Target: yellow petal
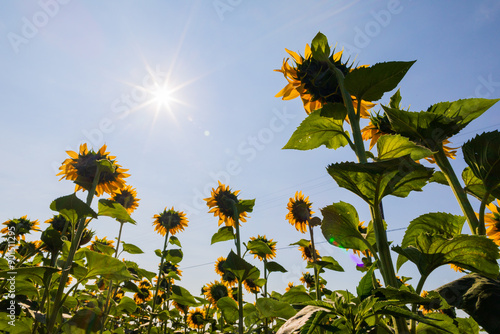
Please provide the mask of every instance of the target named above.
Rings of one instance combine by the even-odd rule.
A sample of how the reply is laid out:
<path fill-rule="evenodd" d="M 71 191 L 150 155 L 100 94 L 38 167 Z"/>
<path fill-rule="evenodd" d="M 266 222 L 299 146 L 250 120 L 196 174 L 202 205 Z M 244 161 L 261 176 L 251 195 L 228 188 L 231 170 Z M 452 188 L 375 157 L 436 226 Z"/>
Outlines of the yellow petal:
<path fill-rule="evenodd" d="M 301 64 L 302 62 L 302 57 L 301 59 L 300 55 L 293 51 L 289 50 L 285 48 L 286 52 L 290 54 L 294 59 L 297 62 L 295 63 Z"/>

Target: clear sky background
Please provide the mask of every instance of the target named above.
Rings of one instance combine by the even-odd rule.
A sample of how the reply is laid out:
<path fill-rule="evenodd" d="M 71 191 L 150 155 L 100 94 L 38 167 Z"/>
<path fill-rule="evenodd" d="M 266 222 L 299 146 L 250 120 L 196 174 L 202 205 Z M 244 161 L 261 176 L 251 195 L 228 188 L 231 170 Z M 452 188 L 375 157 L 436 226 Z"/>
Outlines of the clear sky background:
<path fill-rule="evenodd" d="M 400 85 L 403 106 L 418 112 L 435 103 L 469 97 L 500 98 L 500 3 L 496 1 L 272 1 L 231 0 L 188 1 L 116 1 L 40 0 L 3 2 L 0 6 L 0 82 L 2 118 L 0 122 L 0 221 L 26 216 L 43 222 L 55 214 L 48 207 L 54 198 L 72 193 L 74 186 L 70 181 L 58 181 L 58 168 L 67 157 L 66 150 L 78 151 L 81 141 L 98 150 L 104 143 L 130 175 L 126 182 L 137 189 L 140 204 L 133 216 L 138 225 L 125 225 L 122 240 L 140 246 L 146 254 L 133 256 L 124 253 L 121 257 L 136 261 L 144 268 L 155 272 L 160 261 L 153 252 L 163 246 L 163 238 L 152 230 L 153 216 L 166 207 L 184 211 L 189 221 L 188 229 L 178 235 L 184 250 L 182 285 L 198 296 L 201 286 L 218 278 L 212 267 L 218 256 L 226 256 L 234 245 L 231 241 L 210 246 L 210 238 L 217 230 L 217 219 L 210 214 L 204 200 L 219 179 L 235 190 L 241 190 L 240 198 L 257 200 L 254 211 L 241 230 L 243 241 L 259 234 L 278 241 L 277 261 L 289 271 L 285 274 L 273 273 L 270 278 L 270 290 L 283 291 L 289 281 L 298 283 L 305 266 L 296 247 L 288 245 L 308 236 L 299 234 L 285 219 L 289 199 L 300 189 L 312 201 L 314 211 L 341 199 L 356 206 L 362 220 L 369 221 L 369 208 L 352 194 L 338 187 L 324 169 L 330 163 L 356 160 L 350 149 L 301 151 L 281 150 L 305 116 L 300 99 L 285 102 L 273 96 L 287 83 L 282 75 L 272 71 L 281 67 L 286 48 L 301 53 L 319 30 L 360 65 L 395 60 L 417 60 Z M 451 190 L 432 183 L 406 199 L 387 198 L 384 203 L 389 239 L 400 245 L 404 227 L 420 214 L 439 211 L 462 214 Z M 347 272 L 324 274 L 329 289 L 348 289 L 353 292 L 360 275 L 347 253 L 328 244 L 317 229 L 317 246 L 321 254 L 334 256 Z M 480 132 L 498 129 L 500 124 L 500 105 L 496 105 L 451 140 L 457 147 Z M 173 99 L 167 107 L 149 103 L 153 81 L 168 84 Z M 111 219 L 101 218 L 90 223 L 99 237 L 116 238 L 119 224 Z M 461 276 L 447 267 L 433 273 L 423 289 L 430 290 Z M 400 275 L 419 277 L 413 265 L 408 262 L 400 270 Z M 465 166 L 460 152 L 453 164 L 459 175 Z M 381 102 L 386 104 L 391 94 L 386 94 Z M 471 200 L 477 212 L 480 203 Z"/>

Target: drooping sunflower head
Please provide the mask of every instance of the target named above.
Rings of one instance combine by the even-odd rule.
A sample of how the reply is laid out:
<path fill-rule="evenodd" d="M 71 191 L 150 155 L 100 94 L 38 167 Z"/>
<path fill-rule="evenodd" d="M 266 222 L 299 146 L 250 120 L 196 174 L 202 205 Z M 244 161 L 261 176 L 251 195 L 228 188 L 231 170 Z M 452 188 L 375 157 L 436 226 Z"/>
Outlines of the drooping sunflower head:
<path fill-rule="evenodd" d="M 230 271 L 223 267 L 227 259 L 223 257 L 219 257 L 216 262 L 215 265 L 215 272 L 221 276 L 221 281 L 229 287 L 236 285 L 237 281 L 237 279 L 235 275 Z"/>
<path fill-rule="evenodd" d="M 486 230 L 486 235 L 491 239 L 498 245 L 500 246 L 500 200 L 497 199 L 498 206 L 493 203 L 488 204 L 487 207 L 491 212 L 487 214 L 485 214 L 484 219 Z"/>
<path fill-rule="evenodd" d="M 154 216 L 155 221 L 153 223 L 155 229 L 160 235 L 164 236 L 167 232 L 172 235 L 184 230 L 184 228 L 188 226 L 188 221 L 184 213 L 180 211 L 175 211 L 173 207 L 169 211 L 166 207 L 161 213 Z"/>
<path fill-rule="evenodd" d="M 41 231 L 38 227 L 39 223 L 38 220 L 33 220 L 27 219 L 27 215 L 26 215 L 16 219 L 7 220 L 2 224 L 6 226 L 0 232 L 6 235 L 8 234 L 9 236 L 14 237 L 18 240 L 20 239 L 25 240 L 25 235 L 30 233 L 32 231 Z"/>
<path fill-rule="evenodd" d="M 218 300 L 224 297 L 230 297 L 232 296 L 232 292 L 230 288 L 225 284 L 221 282 L 215 281 L 213 283 L 209 283 L 206 287 L 206 289 L 204 293 L 207 299 L 212 305 L 216 306 Z"/>
<path fill-rule="evenodd" d="M 187 305 L 181 304 L 176 301 L 173 301 L 172 304 L 181 314 L 187 314 L 189 309 L 189 306 Z"/>
<path fill-rule="evenodd" d="M 301 282 L 307 286 L 307 288 L 310 288 L 315 286 L 315 279 L 314 275 L 310 274 L 309 272 L 305 272 L 300 279 Z"/>
<path fill-rule="evenodd" d="M 294 225 L 297 230 L 302 233 L 306 233 L 307 229 L 308 222 L 314 212 L 311 209 L 312 203 L 309 202 L 309 197 L 304 197 L 301 191 L 297 191 L 294 197 L 290 198 L 289 202 L 287 206 L 288 210 L 286 217 L 290 223 L 290 224 Z"/>
<path fill-rule="evenodd" d="M 218 216 L 219 218 L 218 224 L 219 226 L 223 223 L 228 226 L 236 227 L 234 218 L 236 211 L 236 206 L 239 201 L 237 196 L 240 190 L 234 192 L 227 186 L 218 181 L 218 186 L 216 189 L 212 188 L 211 197 L 205 199 L 209 208 L 210 208 L 209 213 L 213 213 L 214 216 Z M 238 218 L 240 222 L 246 222 L 247 212 L 238 212 Z"/>
<path fill-rule="evenodd" d="M 378 140 L 382 135 L 391 134 L 395 134 L 391 127 L 390 121 L 385 113 L 381 115 L 378 112 L 370 117 L 370 121 L 368 125 L 361 130 L 363 140 L 370 140 L 369 150 L 370 148 L 371 150 Z"/>
<path fill-rule="evenodd" d="M 57 231 L 62 233 L 62 232 L 66 226 L 68 232 L 71 227 L 71 224 L 63 215 L 59 214 L 55 215 L 51 218 L 45 221 L 45 223 L 50 224 Z"/>
<path fill-rule="evenodd" d="M 96 152 L 87 149 L 87 144 L 85 143 L 80 145 L 80 149 L 79 153 L 72 151 L 66 151 L 70 157 L 64 161 L 59 169 L 62 170 L 56 175 L 62 175 L 61 180 L 65 178 L 72 181 L 76 184 L 75 191 L 81 190 L 85 190 L 89 191 L 92 187 L 96 174 L 99 163 L 97 161 L 107 160 L 108 168 L 99 168 L 101 170 L 95 192 L 97 196 L 107 193 L 111 195 L 119 189 L 123 188 L 125 184 L 124 178 L 130 175 L 125 173 L 128 170 L 121 168 L 121 165 L 117 164 L 114 156 L 110 156 L 106 149 L 106 145 L 104 145 Z"/>
<path fill-rule="evenodd" d="M 114 241 L 112 240 L 108 240 L 107 237 L 99 238 L 96 235 L 95 238 L 88 247 L 91 250 L 100 253 L 104 253 L 98 248 L 101 246 L 114 248 Z"/>
<path fill-rule="evenodd" d="M 200 308 L 195 308 L 197 309 L 191 310 L 189 311 L 187 317 L 187 323 L 190 328 L 195 329 L 203 329 L 206 323 L 205 316 L 205 312 L 204 310 Z"/>
<path fill-rule="evenodd" d="M 259 292 L 260 292 L 261 287 L 257 284 L 256 283 L 253 279 L 248 278 L 244 280 L 243 281 L 243 285 L 248 292 L 251 293 L 256 294 Z"/>
<path fill-rule="evenodd" d="M 86 228 L 83 231 L 80 241 L 79 245 L 80 247 L 86 244 L 92 240 L 92 238 L 95 234 L 95 232 Z"/>
<path fill-rule="evenodd" d="M 134 300 L 137 304 L 141 304 L 148 301 L 152 299 L 153 295 L 151 291 L 152 286 L 150 282 L 146 280 L 141 280 L 143 281 L 140 281 L 137 287 L 138 287 L 139 292 L 135 293 L 134 296 Z"/>
<path fill-rule="evenodd" d="M 127 211 L 130 215 L 138 206 L 138 202 L 141 200 L 137 198 L 137 194 L 136 190 L 129 185 L 128 185 L 123 188 L 118 190 L 112 194 L 111 200 L 112 200 L 122 205 Z"/>
<path fill-rule="evenodd" d="M 307 245 L 309 246 L 299 246 L 299 250 L 301 251 L 302 257 L 305 260 L 309 262 L 313 262 L 314 260 L 312 244 Z M 316 256 L 316 260 L 318 260 L 320 259 L 320 255 L 317 249 L 315 249 Z"/>
<path fill-rule="evenodd" d="M 42 241 L 38 240 L 36 241 L 31 241 L 27 242 L 23 241 L 21 243 L 17 249 L 17 253 L 24 257 L 24 256 L 33 255 L 37 252 L 40 252 L 42 244 L 43 244 Z"/>
<path fill-rule="evenodd" d="M 263 259 L 270 260 L 276 257 L 276 246 L 277 242 L 273 241 L 273 239 L 267 239 L 265 235 L 263 236 L 258 235 L 258 237 L 250 237 L 251 241 L 255 241 L 257 240 L 264 243 L 268 246 L 271 251 L 271 254 L 267 253 L 259 252 L 258 249 L 250 249 L 250 253 L 254 255 L 254 258 L 258 258 L 262 261 Z"/>
<path fill-rule="evenodd" d="M 174 273 L 179 276 L 182 276 L 182 271 L 178 268 L 177 264 L 173 263 L 169 261 L 167 261 L 163 263 L 163 265 L 162 272 L 167 275 L 170 273 Z"/>

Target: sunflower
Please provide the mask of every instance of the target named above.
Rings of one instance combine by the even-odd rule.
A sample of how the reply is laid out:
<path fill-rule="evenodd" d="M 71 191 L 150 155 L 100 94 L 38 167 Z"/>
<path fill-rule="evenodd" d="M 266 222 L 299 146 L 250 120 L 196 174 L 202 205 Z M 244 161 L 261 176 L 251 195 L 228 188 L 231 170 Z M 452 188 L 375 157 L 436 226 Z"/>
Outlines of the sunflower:
<path fill-rule="evenodd" d="M 456 272 L 464 273 L 465 271 L 466 270 L 452 263 L 450 263 L 450 267 Z"/>
<path fill-rule="evenodd" d="M 22 256 L 34 255 L 36 251 L 37 252 L 40 252 L 41 248 L 42 248 L 43 242 L 39 240 L 35 241 L 23 242 L 22 241 L 20 245 L 17 249 L 17 252 Z"/>
<path fill-rule="evenodd" d="M 299 250 L 301 251 L 302 257 L 305 260 L 309 262 L 313 262 L 314 261 L 312 245 L 311 242 L 307 247 L 299 246 Z M 317 261 L 318 260 L 320 259 L 320 255 L 317 249 L 315 249 L 316 257 Z"/>
<path fill-rule="evenodd" d="M 189 311 L 187 317 L 187 323 L 190 328 L 195 329 L 200 329 L 204 328 L 205 324 L 205 312 L 204 310 L 200 308 L 195 308 L 197 309 L 191 310 Z"/>
<path fill-rule="evenodd" d="M 492 212 L 484 215 L 484 220 L 486 228 L 486 235 L 491 239 L 498 245 L 500 246 L 500 208 L 493 203 L 491 203 L 486 206 Z M 497 203 L 500 207 L 500 200 L 497 199 Z"/>
<path fill-rule="evenodd" d="M 433 309 L 428 306 L 430 305 L 421 305 L 420 304 L 419 309 L 422 313 L 424 315 L 428 314 L 433 312 Z M 425 290 L 423 290 L 421 294 L 421 297 L 425 297 L 424 298 L 428 296 L 428 292 Z"/>
<path fill-rule="evenodd" d="M 208 284 L 204 293 L 207 299 L 212 305 L 216 306 L 218 300 L 224 297 L 232 297 L 232 292 L 231 288 L 226 285 L 226 284 L 216 281 L 213 282 Z"/>
<path fill-rule="evenodd" d="M 112 200 L 122 205 L 127 211 L 130 215 L 138 206 L 138 202 L 141 200 L 137 198 L 137 194 L 136 190 L 129 185 L 128 185 L 123 188 L 118 190 L 112 194 L 111 199 Z"/>
<path fill-rule="evenodd" d="M 294 198 L 290 198 L 289 202 L 287 207 L 289 211 L 286 216 L 286 218 L 298 231 L 302 233 L 306 233 L 307 229 L 308 221 L 311 217 L 314 212 L 310 210 L 312 203 L 309 202 L 309 197 L 304 198 L 304 196 L 301 191 L 297 191 Z"/>
<path fill-rule="evenodd" d="M 309 272 L 305 272 L 300 279 L 300 281 L 304 284 L 306 284 L 307 288 L 310 288 L 315 286 L 315 279 L 314 275 L 310 274 Z"/>
<path fill-rule="evenodd" d="M 172 303 L 173 306 L 182 314 L 187 314 L 188 310 L 189 310 L 189 306 L 187 305 L 181 304 L 174 300 Z"/>
<path fill-rule="evenodd" d="M 120 288 L 114 293 L 113 300 L 117 302 L 118 302 L 125 296 L 125 292 Z"/>
<path fill-rule="evenodd" d="M 368 125 L 361 130 L 363 140 L 370 140 L 369 149 L 371 150 L 381 136 L 391 134 L 397 134 L 392 128 L 389 119 L 386 114 L 382 115 L 377 114 L 370 117 L 370 121 Z M 447 145 L 451 143 L 448 139 L 444 139 L 442 143 L 443 150 L 446 156 L 452 159 L 456 159 L 457 148 L 454 148 Z M 431 163 L 435 163 L 435 160 L 433 156 L 423 158 Z M 418 143 L 416 144 L 422 145 L 422 143 Z"/>
<path fill-rule="evenodd" d="M 173 207 L 170 210 L 164 209 L 164 211 L 154 216 L 155 221 L 153 223 L 155 229 L 160 235 L 164 236 L 167 232 L 172 235 L 175 235 L 177 232 L 184 231 L 184 228 L 188 226 L 188 221 L 183 212 L 179 211 L 175 211 Z"/>
<path fill-rule="evenodd" d="M 295 66 L 291 66 L 288 62 L 290 58 L 284 58 L 282 68 L 274 71 L 283 73 L 288 83 L 275 97 L 282 97 L 283 100 L 290 100 L 300 96 L 304 105 L 306 113 L 309 114 L 315 110 L 320 109 L 325 103 L 344 103 L 338 82 L 335 74 L 328 67 L 328 65 L 322 63 L 313 58 L 309 45 L 307 43 L 304 57 L 292 51 L 285 49 L 295 62 Z M 345 75 L 352 71 L 352 64 L 342 63 L 342 59 L 343 50 L 330 55 L 330 61 Z M 366 118 L 370 115 L 367 110 L 376 105 L 370 102 L 361 100 L 360 115 L 362 118 Z M 354 108 L 357 110 L 358 104 L 355 97 L 351 96 Z"/>
<path fill-rule="evenodd" d="M 52 228 L 53 228 L 59 232 L 61 232 L 61 234 L 64 229 L 64 227 L 66 227 L 68 232 L 71 227 L 70 223 L 62 214 L 55 215 L 51 218 L 45 221 L 45 223 L 50 224 L 51 224 Z"/>
<path fill-rule="evenodd" d="M 296 286 L 293 282 L 289 282 L 285 290 L 287 292 L 291 289 Z"/>
<path fill-rule="evenodd" d="M 250 293 L 257 294 L 260 290 L 261 287 L 255 283 L 256 282 L 252 279 L 248 278 L 244 280 L 243 279 L 243 284 L 246 290 Z"/>
<path fill-rule="evenodd" d="M 215 272 L 221 276 L 221 281 L 229 287 L 232 287 L 237 284 L 237 279 L 235 275 L 230 271 L 226 269 L 223 267 L 226 260 L 227 259 L 223 257 L 219 257 L 216 262 L 215 265 Z"/>
<path fill-rule="evenodd" d="M 270 254 L 262 254 L 255 250 L 250 250 L 250 253 L 254 255 L 254 258 L 258 258 L 262 261 L 265 257 L 266 260 L 270 260 L 276 257 L 276 246 L 277 242 L 273 241 L 273 239 L 267 239 L 265 235 L 263 236 L 258 235 L 258 237 L 250 237 L 251 241 L 259 240 L 266 244 L 268 246 L 272 253 Z"/>
<path fill-rule="evenodd" d="M 368 229 L 365 225 L 364 227 L 364 222 L 359 222 L 357 227 L 359 232 L 366 238 L 367 233 L 368 231 Z M 360 257 L 363 255 L 366 257 L 370 257 L 371 256 L 371 252 L 367 249 L 363 251 L 355 250 L 357 249 L 352 249 L 353 253 Z M 346 250 L 349 250 L 347 247 Z"/>
<path fill-rule="evenodd" d="M 106 149 L 106 145 L 104 145 L 96 152 L 87 149 L 87 144 L 85 143 L 80 145 L 80 150 L 78 154 L 73 151 L 66 151 L 70 157 L 64 161 L 59 169 L 62 170 L 56 175 L 62 175 L 60 180 L 64 179 L 71 180 L 76 184 L 75 191 L 82 190 L 91 190 L 98 166 L 97 161 L 102 160 L 109 160 L 113 171 L 104 169 L 101 171 L 95 192 L 98 197 L 104 193 L 112 194 L 126 185 L 123 179 L 131 175 L 125 173 L 128 169 L 123 169 L 117 164 L 114 156 L 110 156 Z"/>
<path fill-rule="evenodd" d="M 164 302 L 165 302 L 167 298 L 167 294 L 163 291 L 162 290 L 158 290 L 158 294 L 157 294 L 155 299 L 156 301 L 156 305 L 160 305 Z"/>
<path fill-rule="evenodd" d="M 0 232 L 6 235 L 15 236 L 16 240 L 20 239 L 25 240 L 25 235 L 33 231 L 41 231 L 38 227 L 39 223 L 38 220 L 31 220 L 27 219 L 27 215 L 20 218 L 8 220 L 2 224 L 6 226 Z"/>
<path fill-rule="evenodd" d="M 148 301 L 152 299 L 153 295 L 151 291 L 149 290 L 153 287 L 152 286 L 150 282 L 146 280 L 143 280 L 139 282 L 138 287 L 138 292 L 134 294 L 134 300 L 137 304 L 141 304 Z"/>
<path fill-rule="evenodd" d="M 99 238 L 96 235 L 95 238 L 88 247 L 91 250 L 100 253 L 102 253 L 102 251 L 98 249 L 100 245 L 107 247 L 111 247 L 114 248 L 114 244 L 113 246 L 114 241 L 112 240 L 107 240 L 107 237 Z"/>
<path fill-rule="evenodd" d="M 239 201 L 237 197 L 239 191 L 232 192 L 228 186 L 226 186 L 219 181 L 218 182 L 218 186 L 216 189 L 212 188 L 211 197 L 205 199 L 207 202 L 207 206 L 210 208 L 209 213 L 212 213 L 220 218 L 218 223 L 219 227 L 223 222 L 227 226 L 236 227 L 234 219 L 234 210 L 236 205 Z M 246 222 L 247 212 L 238 212 L 238 218 L 240 222 Z"/>
<path fill-rule="evenodd" d="M 167 275 L 172 272 L 179 276 L 182 276 L 182 272 L 177 266 L 177 264 L 167 261 L 168 262 L 164 262 L 163 265 L 162 271 Z"/>

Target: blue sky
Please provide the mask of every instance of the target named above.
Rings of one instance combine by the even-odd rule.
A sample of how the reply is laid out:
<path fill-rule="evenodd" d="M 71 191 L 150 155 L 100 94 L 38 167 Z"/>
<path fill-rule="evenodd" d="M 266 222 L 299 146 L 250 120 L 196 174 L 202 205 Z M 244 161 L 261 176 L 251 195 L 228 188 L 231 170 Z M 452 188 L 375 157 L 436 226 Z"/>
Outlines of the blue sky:
<path fill-rule="evenodd" d="M 81 141 L 98 150 L 104 143 L 130 175 L 126 182 L 137 189 L 141 204 L 133 215 L 138 224 L 125 226 L 122 240 L 138 245 L 145 251 L 145 255 L 123 257 L 136 261 L 145 268 L 156 272 L 159 260 L 152 251 L 162 247 L 162 238 L 152 230 L 153 216 L 169 206 L 184 211 L 189 219 L 189 227 L 178 235 L 184 250 L 182 285 L 196 295 L 203 284 L 218 278 L 213 270 L 214 260 L 228 254 L 234 244 L 226 242 L 210 246 L 210 236 L 217 231 L 217 219 L 208 213 L 204 199 L 219 179 L 240 192 L 240 198 L 257 199 L 254 211 L 242 228 L 243 241 L 259 234 L 278 241 L 278 262 L 290 271 L 285 274 L 272 274 L 269 289 L 283 292 L 289 280 L 297 283 L 305 266 L 297 249 L 287 245 L 309 236 L 300 234 L 285 220 L 287 200 L 300 190 L 312 201 L 314 211 L 341 199 L 356 206 L 362 220 L 369 220 L 368 208 L 353 195 L 337 186 L 324 169 L 329 163 L 356 159 L 350 149 L 301 151 L 280 150 L 305 116 L 300 100 L 284 101 L 273 96 L 287 83 L 282 75 L 273 70 L 281 67 L 287 49 L 302 52 L 319 30 L 360 65 L 395 60 L 417 60 L 401 83 L 402 104 L 418 112 L 437 102 L 470 97 L 496 98 L 500 97 L 500 40 L 500 4 L 496 1 L 444 1 L 436 2 L 408 1 L 255 1 L 241 0 L 179 1 L 96 1 L 40 0 L 2 3 L 0 14 L 0 64 L 3 118 L 0 124 L 0 153 L 3 158 L 0 168 L 0 217 L 2 221 L 25 215 L 42 222 L 53 216 L 48 204 L 54 199 L 72 192 L 75 186 L 69 181 L 58 181 L 57 169 L 67 156 L 66 150 L 77 151 Z M 462 214 L 450 190 L 438 185 L 427 185 L 422 193 L 415 193 L 406 199 L 388 198 L 384 203 L 390 239 L 399 245 L 408 222 L 426 212 L 440 211 Z M 348 254 L 326 243 L 317 230 L 319 253 L 332 256 L 344 266 L 346 273 L 326 273 L 327 288 L 354 290 L 360 276 Z M 457 147 L 477 133 L 500 128 L 499 104 L 451 140 Z M 153 81 L 167 82 L 173 99 L 168 108 L 149 103 Z M 119 225 L 110 219 L 101 218 L 90 224 L 99 237 L 116 238 Z M 460 276 L 448 268 L 443 268 L 432 274 L 424 288 L 432 289 Z M 399 274 L 419 278 L 412 264 L 406 263 Z M 453 164 L 459 174 L 465 166 L 460 152 Z M 381 102 L 386 104 L 391 94 L 387 94 Z"/>

